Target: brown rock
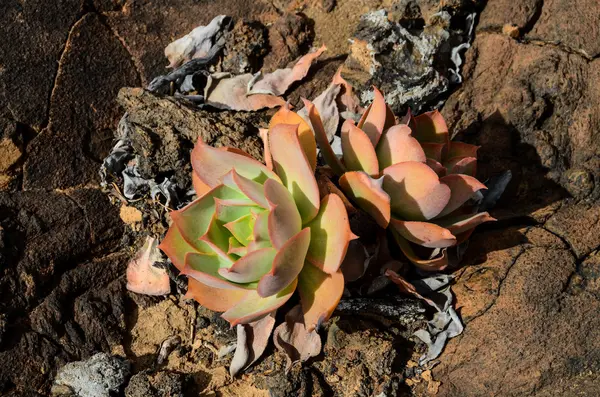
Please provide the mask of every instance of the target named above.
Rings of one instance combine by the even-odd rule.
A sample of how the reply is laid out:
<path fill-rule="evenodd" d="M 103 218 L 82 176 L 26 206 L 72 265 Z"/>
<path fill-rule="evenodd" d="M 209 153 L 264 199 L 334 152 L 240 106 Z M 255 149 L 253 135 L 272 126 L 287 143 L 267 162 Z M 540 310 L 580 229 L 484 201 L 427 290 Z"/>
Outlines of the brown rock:
<path fill-rule="evenodd" d="M 285 67 L 291 62 L 308 52 L 314 36 L 314 34 L 310 28 L 309 21 L 307 17 L 301 14 L 289 14 L 285 13 L 269 28 L 269 43 L 270 49 L 269 54 L 265 57 L 263 66 L 265 70 L 269 71 Z"/>
<path fill-rule="evenodd" d="M 451 341 L 442 357 L 442 364 L 434 370 L 436 379 L 442 381 L 438 396 L 469 396 L 492 395 L 512 396 L 533 395 L 536 390 L 568 383 L 570 378 L 582 375 L 597 367 L 597 361 L 592 358 L 600 355 L 599 331 L 600 319 L 589 315 L 600 308 L 600 304 L 587 289 L 572 291 L 568 286 L 572 283 L 576 269 L 576 259 L 558 238 L 540 228 L 533 228 L 527 234 L 530 243 L 521 245 L 522 252 L 515 258 L 498 285 L 497 295 L 488 309 L 468 320 L 464 335 Z M 491 255 L 486 263 L 479 265 L 479 269 L 497 270 L 506 269 L 505 263 L 502 259 L 498 262 Z M 455 288 L 458 302 L 472 291 L 465 285 L 465 289 Z M 457 283 L 459 287 L 466 282 L 478 284 L 472 279 L 462 275 Z"/>
<path fill-rule="evenodd" d="M 509 0 L 489 0 L 486 5 L 480 16 L 479 23 L 477 27 L 478 30 L 495 29 L 501 29 L 506 25 L 513 25 L 519 29 L 528 30 L 531 23 L 534 23 L 541 10 L 543 2 L 542 0 L 522 0 L 517 2 Z"/>
<path fill-rule="evenodd" d="M 598 164 L 600 141 L 596 135 L 600 128 L 600 116 L 594 109 L 600 106 L 600 62 L 589 62 L 582 57 L 572 55 L 553 47 L 520 44 L 503 35 L 491 33 L 480 33 L 468 53 L 464 68 L 465 85 L 450 97 L 443 110 L 452 131 L 464 133 L 464 139 L 476 141 L 481 145 L 479 168 L 481 178 L 485 179 L 494 172 L 508 168 L 513 171 L 514 180 L 509 189 L 511 193 L 522 197 L 528 205 L 537 202 L 540 207 L 570 193 L 579 198 L 600 196 L 600 189 L 594 183 L 600 176 Z M 544 174 L 563 189 L 536 176 Z"/>
<path fill-rule="evenodd" d="M 138 83 L 130 58 L 120 42 L 100 20 L 97 15 L 89 14 L 77 23 L 72 29 L 65 53 L 62 58 L 51 101 L 50 116 L 50 125 L 29 144 L 27 160 L 24 166 L 24 179 L 23 184 L 25 189 L 40 189 L 65 188 L 98 180 L 98 162 L 107 155 L 112 143 L 112 131 L 121 115 L 114 99 L 119 89 L 123 86 Z"/>
<path fill-rule="evenodd" d="M 545 225 L 547 229 L 564 239 L 573 250 L 577 258 L 583 258 L 600 247 L 600 205 L 582 204 L 577 205 L 569 205 L 562 208 L 549 219 Z"/>
<path fill-rule="evenodd" d="M 588 58 L 593 58 L 600 55 L 600 23 L 600 8 L 596 0 L 580 0 L 576 2 L 568 0 L 544 0 L 541 15 L 528 37 L 550 43 L 556 43 L 583 54 Z"/>
<path fill-rule="evenodd" d="M 83 3 L 83 0 L 61 0 L 51 3 L 41 0 L 30 1 L 2 1 L 0 5 L 0 63 L 0 114 L 10 115 L 12 119 L 39 129 L 47 123 L 49 99 L 54 85 L 59 61 L 71 28 L 75 22 Z"/>

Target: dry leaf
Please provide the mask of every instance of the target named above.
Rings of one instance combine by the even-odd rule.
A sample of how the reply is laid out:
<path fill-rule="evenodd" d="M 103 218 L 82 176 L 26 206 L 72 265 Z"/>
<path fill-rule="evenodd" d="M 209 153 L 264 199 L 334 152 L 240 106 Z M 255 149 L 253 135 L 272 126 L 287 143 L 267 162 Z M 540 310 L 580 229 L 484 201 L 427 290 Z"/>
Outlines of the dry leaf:
<path fill-rule="evenodd" d="M 289 371 L 293 364 L 299 362 L 303 362 L 319 354 L 322 346 L 320 335 L 315 331 L 308 332 L 304 324 L 304 318 L 301 305 L 297 305 L 286 314 L 286 321 L 276 328 L 273 336 L 275 345 L 281 352 L 285 353 L 287 359 L 286 368 L 286 372 Z"/>
<path fill-rule="evenodd" d="M 127 289 L 133 292 L 148 295 L 165 295 L 170 293 L 170 280 L 165 270 L 155 267 L 154 263 L 161 260 L 161 256 L 158 247 L 158 240 L 152 237 L 147 237 L 145 243 L 128 265 L 126 273 L 127 281 Z"/>
<path fill-rule="evenodd" d="M 188 62 L 192 59 L 205 57 L 209 52 L 215 42 L 217 37 L 223 28 L 224 23 L 226 22 L 227 16 L 223 15 L 219 15 L 212 20 L 207 26 L 199 26 L 194 29 L 188 34 L 176 40 L 168 45 L 164 51 L 165 55 L 169 61 L 169 68 L 177 67 L 184 63 Z"/>
<path fill-rule="evenodd" d="M 284 94 L 292 83 L 303 79 L 307 74 L 313 61 L 321 55 L 327 48 L 323 45 L 315 52 L 307 54 L 300 58 L 298 62 L 291 68 L 279 69 L 265 75 L 257 74 L 249 86 L 248 95 L 259 94 L 269 94 L 279 96 Z"/>
<path fill-rule="evenodd" d="M 258 360 L 266 348 L 275 323 L 275 312 L 273 312 L 257 321 L 247 324 L 237 324 L 237 346 L 230 367 L 230 373 L 232 377 Z"/>
<path fill-rule="evenodd" d="M 256 74 L 245 74 L 234 76 L 227 73 L 216 73 L 209 76 L 204 91 L 205 103 L 215 108 L 240 111 L 252 111 L 264 108 L 271 108 L 284 105 L 285 101 L 281 97 L 293 82 L 303 79 L 306 76 L 313 60 L 317 58 L 326 48 L 322 46 L 318 51 L 303 56 L 293 68 L 280 69 L 266 75 Z"/>

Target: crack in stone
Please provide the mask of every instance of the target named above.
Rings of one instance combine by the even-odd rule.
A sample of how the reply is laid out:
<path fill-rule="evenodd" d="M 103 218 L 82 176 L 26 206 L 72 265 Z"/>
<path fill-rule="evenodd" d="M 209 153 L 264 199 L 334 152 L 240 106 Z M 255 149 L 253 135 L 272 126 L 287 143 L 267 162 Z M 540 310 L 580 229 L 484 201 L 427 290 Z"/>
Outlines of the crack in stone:
<path fill-rule="evenodd" d="M 50 114 L 52 102 L 59 77 L 60 75 L 63 59 L 69 47 L 69 43 L 71 39 L 72 34 L 75 28 L 80 22 L 84 18 L 91 12 L 86 10 L 83 2 L 80 7 L 80 16 L 76 20 L 71 26 L 68 31 L 67 37 L 59 57 L 57 66 L 47 103 L 47 111 L 45 120 L 40 127 L 40 131 L 44 130 L 50 123 Z"/>
<path fill-rule="evenodd" d="M 120 43 L 124 49 L 130 57 L 131 62 L 132 62 L 139 80 L 142 86 L 146 86 L 147 82 L 145 76 L 143 72 L 144 68 L 143 65 L 138 58 L 135 57 L 131 51 L 124 38 L 120 36 L 117 30 L 113 28 L 109 21 L 109 16 L 104 13 L 97 13 L 99 20 L 114 36 Z"/>

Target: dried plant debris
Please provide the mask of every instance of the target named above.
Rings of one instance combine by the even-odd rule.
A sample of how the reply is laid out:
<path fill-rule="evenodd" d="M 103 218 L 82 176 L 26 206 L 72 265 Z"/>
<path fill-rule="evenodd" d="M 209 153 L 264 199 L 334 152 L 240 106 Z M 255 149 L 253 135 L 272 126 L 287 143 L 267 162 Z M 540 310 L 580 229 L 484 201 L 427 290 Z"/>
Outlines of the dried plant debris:
<path fill-rule="evenodd" d="M 285 321 L 276 328 L 273 337 L 275 345 L 280 351 L 286 355 L 286 373 L 290 370 L 293 364 L 305 361 L 320 354 L 322 345 L 320 336 L 316 330 L 308 330 L 304 324 L 304 318 L 301 305 L 297 305 L 289 311 L 286 315 Z"/>
<path fill-rule="evenodd" d="M 165 295 L 169 294 L 171 290 L 169 277 L 165 269 L 156 267 L 155 264 L 162 260 L 162 256 L 158 248 L 158 239 L 151 237 L 147 237 L 146 241 L 128 265 L 127 270 L 127 289 L 133 292 L 148 295 Z"/>
<path fill-rule="evenodd" d="M 168 68 L 175 68 L 193 59 L 201 58 L 205 58 L 213 47 L 229 28 L 231 22 L 230 18 L 224 15 L 219 15 L 212 20 L 207 26 L 199 26 L 194 29 L 188 34 L 178 39 L 171 43 L 166 47 L 164 52 L 169 62 Z"/>
<path fill-rule="evenodd" d="M 250 366 L 261 357 L 267 346 L 275 324 L 275 317 L 273 312 L 260 319 L 248 324 L 241 324 L 237 325 L 237 343 L 234 355 L 230 365 L 230 375 L 233 377 L 242 370 Z"/>
<path fill-rule="evenodd" d="M 325 46 L 301 57 L 293 67 L 274 70 L 270 73 L 246 73 L 237 75 L 230 72 L 238 73 L 252 70 L 250 64 L 257 54 L 261 55 L 266 43 L 260 29 L 251 24 L 238 24 L 232 29 L 231 19 L 224 16 L 217 16 L 209 25 L 198 27 L 184 37 L 170 44 L 164 51 L 170 63 L 169 67 L 178 67 L 167 75 L 155 77 L 147 89 L 153 92 L 181 96 L 200 105 L 206 105 L 219 109 L 242 111 L 252 111 L 280 106 L 286 102 L 280 97 L 287 91 L 291 84 L 305 77 L 313 61 L 325 51 Z M 241 43 L 242 51 L 236 51 L 236 30 L 250 36 L 250 43 Z M 225 46 L 226 52 L 222 64 L 218 65 L 220 59 L 219 55 Z"/>
<path fill-rule="evenodd" d="M 343 75 L 357 88 L 363 103 L 369 103 L 373 98 L 372 85 L 376 86 L 386 93 L 386 100 L 396 115 L 404 112 L 409 108 L 419 113 L 423 108 L 437 104 L 440 96 L 449 89 L 450 85 L 460 83 L 462 79 L 460 75 L 461 55 L 469 47 L 472 36 L 475 13 L 465 5 L 450 7 L 439 6 L 434 10 L 428 10 L 424 16 L 416 2 L 409 2 L 413 5 L 401 11 L 389 14 L 386 10 L 373 11 L 363 15 L 352 39 L 351 53 L 344 65 Z"/>

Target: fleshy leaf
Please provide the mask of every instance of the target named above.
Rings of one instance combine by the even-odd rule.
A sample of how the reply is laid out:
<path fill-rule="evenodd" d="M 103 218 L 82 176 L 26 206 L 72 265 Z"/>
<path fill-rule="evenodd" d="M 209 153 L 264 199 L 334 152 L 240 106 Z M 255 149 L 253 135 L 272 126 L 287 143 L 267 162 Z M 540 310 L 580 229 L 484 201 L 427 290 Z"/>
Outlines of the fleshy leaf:
<path fill-rule="evenodd" d="M 363 171 L 372 176 L 377 177 L 379 173 L 379 164 L 375 149 L 366 133 L 354 125 L 353 121 L 349 119 L 344 122 L 341 131 L 341 140 L 344 163 L 346 167 L 349 171 Z"/>
<path fill-rule="evenodd" d="M 290 110 L 288 102 L 287 104 L 280 108 L 270 120 L 269 129 L 272 129 L 275 125 L 280 124 L 298 125 L 297 133 L 299 142 L 313 171 L 315 170 L 317 158 L 316 143 L 312 130 L 305 120 L 296 113 Z"/>
<path fill-rule="evenodd" d="M 451 196 L 446 206 L 438 217 L 442 217 L 451 213 L 462 206 L 466 202 L 478 191 L 482 189 L 487 189 L 486 186 L 475 178 L 467 175 L 450 175 L 440 178 L 440 182 L 448 186 L 451 191 Z"/>
<path fill-rule="evenodd" d="M 178 229 L 177 225 L 173 224 L 168 230 L 164 238 L 158 247 L 160 249 L 167 255 L 175 267 L 181 272 L 185 266 L 185 255 L 189 252 L 196 252 L 196 249 L 185 240 Z"/>
<path fill-rule="evenodd" d="M 211 190 L 211 187 L 205 184 L 200 178 L 193 170 L 192 172 L 192 185 L 198 197 L 202 197 L 205 194 Z"/>
<path fill-rule="evenodd" d="M 254 205 L 255 203 L 247 198 L 239 199 L 224 199 L 214 198 L 215 205 L 215 209 L 214 211 L 217 218 L 223 223 L 228 223 L 236 220 L 254 211 L 261 211 L 260 207 Z"/>
<path fill-rule="evenodd" d="M 392 127 L 385 132 L 381 138 L 376 150 L 379 161 L 379 168 L 382 170 L 396 163 L 410 161 L 425 162 L 426 158 L 425 154 L 418 141 L 411 136 L 411 131 L 409 127 L 405 125 L 400 124 Z"/>
<path fill-rule="evenodd" d="M 373 179 L 363 172 L 347 172 L 338 180 L 342 191 L 356 203 L 362 209 L 374 218 L 378 225 L 384 228 L 388 226 L 391 214 L 390 203 L 390 197 L 382 188 L 382 178 L 378 179 Z"/>
<path fill-rule="evenodd" d="M 441 163 L 443 159 L 443 151 L 445 147 L 445 144 L 438 143 L 420 142 L 422 148 L 427 158 L 431 158 Z"/>
<path fill-rule="evenodd" d="M 390 166 L 384 170 L 383 188 L 389 195 L 391 199 L 391 211 L 406 220 L 428 220 L 437 216 L 446 206 L 450 198 L 451 193 L 449 187 L 441 183 L 436 173 L 426 164 L 418 162 L 404 162 Z"/>
<path fill-rule="evenodd" d="M 387 111 L 387 107 L 383 95 L 377 88 L 373 87 L 374 91 L 374 99 L 371 105 L 366 110 L 358 124 L 358 128 L 362 129 L 369 138 L 373 147 L 376 147 L 383 132 L 386 123 Z"/>
<path fill-rule="evenodd" d="M 246 216 L 241 217 L 234 221 L 227 223 L 223 225 L 242 245 L 247 246 L 249 241 L 253 240 L 253 233 L 255 218 L 252 214 L 248 213 Z"/>
<path fill-rule="evenodd" d="M 156 268 L 153 263 L 160 261 L 161 257 L 157 246 L 158 240 L 152 237 L 147 237 L 145 243 L 128 264 L 126 273 L 127 281 L 127 290 L 141 294 L 157 296 L 169 294 L 171 289 L 169 277 L 164 268 Z"/>
<path fill-rule="evenodd" d="M 222 179 L 223 184 L 227 186 L 238 190 L 259 206 L 263 208 L 268 208 L 268 203 L 264 195 L 264 190 L 263 185 L 240 175 L 235 169 L 225 175 Z"/>
<path fill-rule="evenodd" d="M 216 288 L 205 284 L 192 278 L 188 278 L 188 289 L 184 299 L 194 299 L 207 309 L 219 312 L 225 311 L 237 304 L 249 293 L 249 291 L 240 287 L 231 286 L 230 288 Z"/>
<path fill-rule="evenodd" d="M 235 190 L 223 185 L 219 185 L 203 196 L 195 200 L 180 210 L 174 211 L 169 214 L 184 239 L 197 250 L 201 251 L 205 249 L 204 244 L 198 239 L 205 234 L 211 221 L 216 208 L 215 199 L 235 200 L 242 199 L 243 196 Z"/>
<path fill-rule="evenodd" d="M 448 159 L 452 159 L 458 157 L 477 157 L 477 152 L 480 146 L 473 145 L 462 142 L 456 141 L 450 141 L 447 156 Z"/>
<path fill-rule="evenodd" d="M 319 355 L 322 346 L 321 337 L 315 330 L 309 331 L 305 327 L 301 305 L 297 305 L 286 314 L 286 320 L 275 329 L 273 339 L 277 349 L 286 355 L 286 372 L 289 371 L 294 363 L 307 361 L 310 358 Z"/>
<path fill-rule="evenodd" d="M 423 259 L 417 256 L 411 246 L 408 240 L 399 235 L 396 231 L 392 229 L 392 235 L 394 236 L 395 240 L 408 260 L 421 270 L 430 271 L 439 271 L 445 269 L 448 265 L 448 260 L 446 252 L 446 248 L 443 248 L 439 254 L 433 258 L 429 259 Z"/>
<path fill-rule="evenodd" d="M 249 253 L 238 260 L 229 268 L 221 268 L 217 271 L 221 276 L 235 283 L 247 283 L 257 281 L 264 275 L 271 270 L 277 251 L 273 248 L 264 248 Z"/>
<path fill-rule="evenodd" d="M 232 255 L 230 254 L 241 256 L 239 257 L 246 255 L 248 252 L 248 247 L 242 245 L 236 238 L 230 236 L 229 241 L 229 248 L 227 252 L 227 254 Z"/>
<path fill-rule="evenodd" d="M 273 170 L 272 155 L 271 157 L 270 151 L 268 135 L 269 135 L 269 130 L 264 128 L 259 128 L 259 135 L 261 139 L 263 142 L 263 155 L 266 166 L 269 170 Z"/>
<path fill-rule="evenodd" d="M 458 235 L 472 229 L 482 223 L 490 221 L 495 221 L 496 219 L 490 216 L 488 212 L 480 212 L 482 213 L 462 215 L 452 216 L 452 215 L 442 219 L 436 220 L 436 223 L 441 226 L 446 228 L 450 231 L 455 235 Z"/>
<path fill-rule="evenodd" d="M 264 352 L 266 348 L 275 324 L 275 315 L 272 313 L 250 324 L 237 324 L 237 345 L 234 356 L 230 365 L 230 375 L 233 377 L 243 369 L 253 364 Z"/>
<path fill-rule="evenodd" d="M 227 260 L 220 255 L 197 253 L 188 253 L 186 256 L 186 266 L 181 273 L 214 288 L 238 288 L 233 284 L 219 275 L 219 268 L 228 268 L 233 264 L 233 260 Z"/>
<path fill-rule="evenodd" d="M 419 245 L 429 248 L 445 248 L 456 244 L 456 237 L 448 230 L 442 227 L 432 223 L 415 221 L 404 221 L 392 218 L 390 222 L 391 226 L 401 235 L 408 240 Z"/>
<path fill-rule="evenodd" d="M 426 163 L 430 168 L 436 172 L 436 174 L 440 177 L 446 176 L 447 170 L 444 166 L 437 161 L 433 159 L 427 157 L 426 162 Z"/>
<path fill-rule="evenodd" d="M 270 132 L 269 138 L 274 167 L 283 184 L 291 194 L 295 202 L 301 217 L 304 224 L 309 221 L 317 214 L 319 207 L 319 193 L 318 188 L 313 171 L 300 145 L 297 133 L 296 134 L 297 126 L 282 124 L 277 124 Z"/>
<path fill-rule="evenodd" d="M 258 283 L 257 292 L 262 297 L 268 297 L 278 293 L 295 280 L 302 269 L 311 239 L 310 228 L 305 228 L 287 241 L 279 250 L 273 260 L 271 271 L 263 276 Z"/>
<path fill-rule="evenodd" d="M 346 254 L 350 240 L 354 237 L 352 231 L 351 233 L 347 212 L 343 202 L 340 197 L 334 194 L 328 194 L 321 202 L 319 213 L 311 222 L 306 225 L 310 230 L 311 236 L 307 256 L 308 261 L 326 273 L 333 273 L 337 271 Z"/>
<path fill-rule="evenodd" d="M 270 178 L 279 180 L 278 176 L 264 165 L 253 159 L 237 153 L 217 149 L 205 144 L 201 139 L 199 139 L 191 154 L 191 161 L 194 171 L 203 183 L 209 186 L 214 187 L 221 184 L 220 179 L 233 169 L 234 169 L 241 175 L 253 181 L 261 183 Z"/>
<path fill-rule="evenodd" d="M 437 110 L 424 113 L 418 116 L 412 118 L 412 123 L 413 127 L 412 129 L 414 137 L 421 142 L 426 142 L 443 144 L 447 145 L 449 142 L 448 128 L 444 119 L 440 112 Z"/>
<path fill-rule="evenodd" d="M 233 326 L 248 323 L 254 321 L 275 310 L 284 304 L 293 294 L 297 285 L 297 281 L 295 278 L 289 285 L 278 293 L 265 298 L 261 297 L 255 290 L 248 291 L 247 295 L 236 305 L 223 313 L 222 318 L 229 322 Z"/>
<path fill-rule="evenodd" d="M 273 181 L 267 181 L 265 184 L 265 195 L 270 204 L 271 211 L 268 216 L 268 235 L 274 247 L 278 249 L 282 247 L 286 242 L 300 231 L 302 227 L 302 219 L 294 201 L 285 187 L 280 183 Z M 259 224 L 255 229 L 259 226 L 263 229 L 265 224 Z M 260 233 L 264 233 L 264 229 Z"/>
<path fill-rule="evenodd" d="M 340 113 L 337 106 L 336 99 L 337 98 L 341 88 L 338 84 L 333 83 L 328 86 L 326 90 L 321 93 L 312 101 L 318 112 L 329 142 L 332 141 L 339 125 Z M 298 112 L 299 116 L 303 118 L 306 122 L 310 123 L 310 119 L 308 115 L 308 109 L 305 107 Z"/>
<path fill-rule="evenodd" d="M 477 165 L 477 161 L 475 157 L 466 157 L 464 158 L 456 158 L 449 160 L 446 164 L 448 170 L 448 174 L 462 174 L 472 176 L 474 177 L 476 175 Z"/>
<path fill-rule="evenodd" d="M 326 162 L 338 176 L 345 172 L 345 168 L 339 159 L 335 154 L 331 146 L 319 114 L 314 104 L 302 97 L 304 104 L 308 111 L 308 115 L 317 143 Z"/>
<path fill-rule="evenodd" d="M 302 308 L 304 313 L 304 323 L 308 331 L 312 331 L 328 320 L 335 309 L 341 298 L 344 290 L 344 278 L 340 269 L 331 275 L 323 272 L 316 267 L 307 263 L 303 268 L 299 276 L 298 288 L 300 296 Z"/>

